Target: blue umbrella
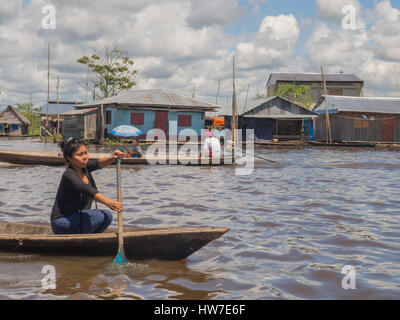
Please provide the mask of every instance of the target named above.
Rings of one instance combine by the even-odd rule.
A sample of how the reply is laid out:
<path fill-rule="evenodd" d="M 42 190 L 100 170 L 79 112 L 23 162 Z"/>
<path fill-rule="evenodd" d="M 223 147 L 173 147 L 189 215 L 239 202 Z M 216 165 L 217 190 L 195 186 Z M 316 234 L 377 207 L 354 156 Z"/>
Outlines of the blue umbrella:
<path fill-rule="evenodd" d="M 114 136 L 123 137 L 134 137 L 139 136 L 144 133 L 139 129 L 133 126 L 127 125 L 121 125 L 111 130 L 112 131 L 108 132 Z"/>

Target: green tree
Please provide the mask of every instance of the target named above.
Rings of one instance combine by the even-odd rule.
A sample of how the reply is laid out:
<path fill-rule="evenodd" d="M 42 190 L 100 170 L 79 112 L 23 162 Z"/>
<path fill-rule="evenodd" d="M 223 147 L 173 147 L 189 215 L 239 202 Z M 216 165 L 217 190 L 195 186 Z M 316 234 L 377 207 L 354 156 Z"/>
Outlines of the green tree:
<path fill-rule="evenodd" d="M 17 104 L 17 109 L 32 123 L 29 127 L 29 134 L 33 135 L 37 135 L 39 134 L 40 126 L 40 115 L 42 108 L 40 107 L 33 107 L 33 104 L 27 103 L 23 104 Z"/>
<path fill-rule="evenodd" d="M 77 62 L 88 66 L 89 70 L 97 76 L 92 81 L 93 88 L 96 93 L 96 98 L 107 98 L 116 95 L 122 91 L 127 90 L 136 85 L 136 83 L 133 79 L 138 71 L 132 68 L 134 61 L 126 54 L 128 53 L 120 50 L 118 45 L 116 44 L 111 47 L 106 46 L 99 52 L 94 53 L 90 56 L 84 56 L 77 59 Z"/>
<path fill-rule="evenodd" d="M 305 85 L 298 86 L 294 84 L 286 84 L 279 86 L 279 87 L 275 94 L 276 95 L 286 99 L 302 106 L 308 109 L 312 106 L 313 102 L 312 103 L 311 91 L 310 87 Z"/>
<path fill-rule="evenodd" d="M 288 100 L 304 107 L 310 109 L 313 103 L 312 100 L 310 87 L 305 85 L 298 86 L 294 84 L 285 84 L 280 86 L 276 92 L 275 91 L 275 96 L 279 96 Z M 267 95 L 263 94 L 257 93 L 255 98 L 260 99 L 267 98 Z"/>

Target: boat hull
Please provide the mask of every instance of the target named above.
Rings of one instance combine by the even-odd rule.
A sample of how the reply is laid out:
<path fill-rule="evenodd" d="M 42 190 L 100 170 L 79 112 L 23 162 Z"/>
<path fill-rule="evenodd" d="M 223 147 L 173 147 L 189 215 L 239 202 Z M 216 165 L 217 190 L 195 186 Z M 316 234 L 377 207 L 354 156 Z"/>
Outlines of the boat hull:
<path fill-rule="evenodd" d="M 22 165 L 36 165 L 59 166 L 66 166 L 66 161 L 60 152 L 40 152 L 12 150 L 0 150 L 0 162 L 4 162 Z M 224 165 L 229 165 L 234 163 L 233 158 L 222 158 L 215 160 L 207 158 L 202 158 L 202 159 L 190 157 L 170 157 L 166 157 L 140 158 L 126 158 L 122 159 L 122 165 L 201 165 L 211 166 Z M 110 154 L 102 153 L 90 153 L 90 159 L 97 159 L 110 156 Z"/>
<path fill-rule="evenodd" d="M 58 235 L 51 234 L 50 227 L 28 225 L 0 222 L 0 251 L 52 255 L 108 256 L 112 257 L 116 255 L 118 247 L 118 234 L 114 228 L 104 233 L 98 234 Z M 148 260 L 152 259 L 163 260 L 181 260 L 186 258 L 210 242 L 220 237 L 230 229 L 224 228 L 170 228 L 148 229 L 136 229 L 128 228 L 124 233 L 124 248 L 127 259 L 136 260 Z"/>

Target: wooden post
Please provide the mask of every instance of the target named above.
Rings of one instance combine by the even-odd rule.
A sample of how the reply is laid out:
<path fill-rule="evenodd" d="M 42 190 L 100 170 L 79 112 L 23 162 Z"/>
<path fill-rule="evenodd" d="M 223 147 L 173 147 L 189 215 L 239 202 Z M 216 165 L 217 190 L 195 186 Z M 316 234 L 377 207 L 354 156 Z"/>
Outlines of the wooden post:
<path fill-rule="evenodd" d="M 59 133 L 60 127 L 60 117 L 59 100 L 59 78 L 57 75 L 56 95 L 57 101 L 57 136 L 58 138 L 60 131 Z"/>
<path fill-rule="evenodd" d="M 101 127 L 100 142 L 103 143 L 104 141 L 104 131 L 105 127 L 104 118 L 104 107 L 102 103 L 101 105 L 100 111 L 101 115 Z"/>
<path fill-rule="evenodd" d="M 244 114 L 247 104 L 248 97 L 250 85 L 248 85 L 246 97 L 245 102 L 243 109 L 243 112 Z"/>
<path fill-rule="evenodd" d="M 49 103 L 50 97 L 49 99 L 50 91 L 50 41 L 48 44 L 48 71 L 47 76 L 48 83 L 47 100 L 47 105 L 46 120 L 45 125 L 47 131 L 49 119 Z M 47 142 L 47 138 L 46 131 L 45 132 L 45 142 Z"/>
<path fill-rule="evenodd" d="M 88 102 L 88 97 L 89 83 L 88 85 L 89 79 L 89 65 L 88 67 L 87 77 L 86 86 L 86 102 Z"/>
<path fill-rule="evenodd" d="M 30 104 L 31 120 L 31 135 L 33 135 L 34 129 L 34 123 L 33 118 L 34 120 L 33 114 L 33 110 L 32 95 L 30 91 Z M 29 130 L 28 133 L 29 135 Z"/>
<path fill-rule="evenodd" d="M 236 140 L 235 129 L 239 128 L 238 127 L 237 105 L 236 96 L 236 86 L 235 82 L 236 78 L 235 71 L 235 58 L 233 55 L 233 87 L 232 106 L 232 114 L 231 129 L 231 133 L 233 144 L 234 147 L 236 144 Z"/>
<path fill-rule="evenodd" d="M 325 102 L 326 116 L 326 143 L 332 143 L 331 131 L 330 124 L 329 112 L 328 110 L 327 95 L 326 78 L 323 71 L 322 64 L 321 66 L 321 70 L 323 83 L 324 91 Z"/>
<path fill-rule="evenodd" d="M 219 78 L 218 87 L 217 93 L 216 96 L 216 105 L 218 105 L 218 97 L 220 92 L 221 78 Z"/>

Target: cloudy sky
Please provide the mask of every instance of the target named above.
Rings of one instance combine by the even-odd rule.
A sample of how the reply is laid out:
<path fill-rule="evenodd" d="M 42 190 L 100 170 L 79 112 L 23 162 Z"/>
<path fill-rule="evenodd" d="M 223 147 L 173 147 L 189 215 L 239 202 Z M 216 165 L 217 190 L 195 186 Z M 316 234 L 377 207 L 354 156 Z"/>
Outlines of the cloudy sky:
<path fill-rule="evenodd" d="M 195 83 L 195 98 L 215 103 L 219 79 L 221 83 L 219 102 L 227 102 L 232 96 L 232 55 L 236 58 L 238 100 L 244 100 L 249 86 L 249 97 L 265 92 L 265 85 L 270 72 L 319 72 L 322 64 L 326 72 L 337 72 L 354 73 L 366 81 L 366 96 L 400 96 L 400 0 L 249 0 L 244 1 L 230 0 L 112 0 L 83 1 L 79 0 L 0 0 L 0 102 L 4 105 L 28 102 L 31 91 L 34 104 L 43 105 L 47 97 L 47 45 L 51 43 L 51 99 L 55 99 L 56 77 L 60 77 L 60 100 L 85 101 L 86 67 L 76 62 L 77 58 L 94 52 L 104 46 L 116 43 L 132 57 L 139 72 L 136 78 L 139 89 L 161 88 L 170 89 L 182 95 L 192 96 Z M 55 29 L 46 29 L 51 21 L 47 9 L 49 5 L 55 9 Z"/>

